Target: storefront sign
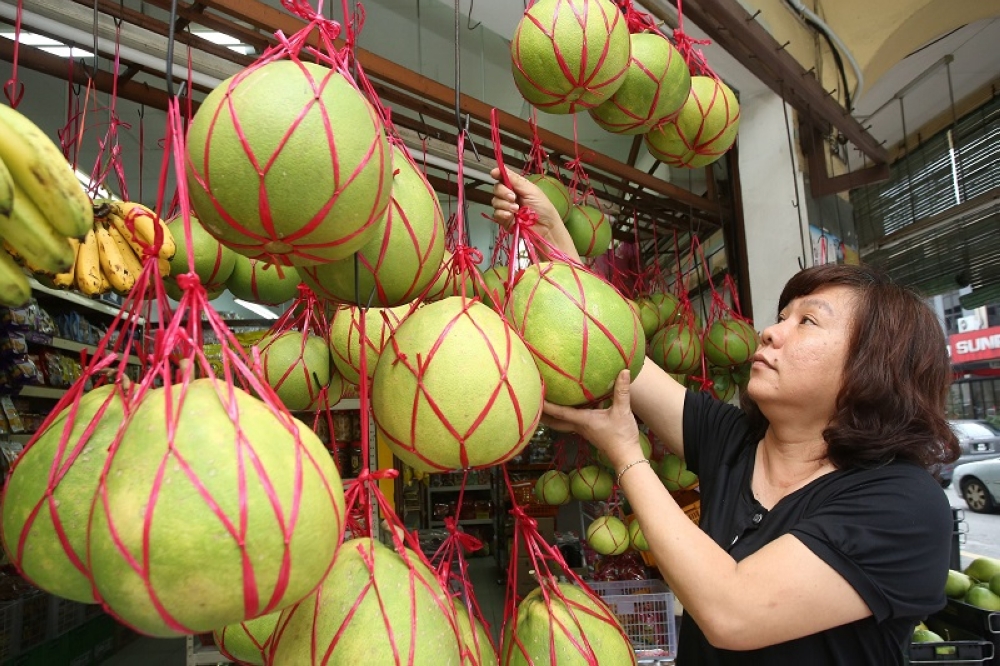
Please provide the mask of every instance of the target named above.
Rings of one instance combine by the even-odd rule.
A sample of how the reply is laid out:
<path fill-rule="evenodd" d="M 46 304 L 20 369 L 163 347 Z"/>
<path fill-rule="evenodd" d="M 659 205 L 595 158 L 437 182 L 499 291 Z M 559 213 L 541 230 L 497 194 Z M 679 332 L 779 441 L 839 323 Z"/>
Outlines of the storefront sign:
<path fill-rule="evenodd" d="M 949 341 L 949 353 L 953 364 L 957 364 L 1000 359 L 1000 327 L 992 327 L 982 330 L 965 332 L 950 336 Z"/>

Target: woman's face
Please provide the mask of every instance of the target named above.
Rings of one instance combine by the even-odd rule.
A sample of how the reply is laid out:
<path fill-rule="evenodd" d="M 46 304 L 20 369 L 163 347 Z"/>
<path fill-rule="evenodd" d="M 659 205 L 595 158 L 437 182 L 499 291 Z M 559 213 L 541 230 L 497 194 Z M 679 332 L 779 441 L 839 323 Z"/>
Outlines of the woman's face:
<path fill-rule="evenodd" d="M 750 396 L 769 419 L 785 408 L 794 408 L 797 415 L 815 417 L 825 424 L 833 414 L 837 395 L 840 390 L 854 313 L 854 292 L 846 286 L 830 286 L 794 300 L 779 313 L 776 323 L 762 331 L 763 344 L 754 356 L 748 390 Z"/>

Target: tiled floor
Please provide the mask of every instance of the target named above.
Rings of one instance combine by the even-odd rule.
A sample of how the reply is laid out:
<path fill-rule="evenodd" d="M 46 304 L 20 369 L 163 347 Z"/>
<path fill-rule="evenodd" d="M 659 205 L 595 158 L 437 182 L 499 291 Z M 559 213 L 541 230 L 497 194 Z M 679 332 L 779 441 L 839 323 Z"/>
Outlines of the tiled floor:
<path fill-rule="evenodd" d="M 123 650 L 103 662 L 102 666 L 186 666 L 186 648 L 184 639 L 164 639 L 140 638 L 130 644 Z M 470 578 L 473 584 L 479 605 L 496 639 L 502 624 L 502 618 L 505 590 L 505 586 L 496 583 L 502 576 L 493 557 L 470 560 Z"/>

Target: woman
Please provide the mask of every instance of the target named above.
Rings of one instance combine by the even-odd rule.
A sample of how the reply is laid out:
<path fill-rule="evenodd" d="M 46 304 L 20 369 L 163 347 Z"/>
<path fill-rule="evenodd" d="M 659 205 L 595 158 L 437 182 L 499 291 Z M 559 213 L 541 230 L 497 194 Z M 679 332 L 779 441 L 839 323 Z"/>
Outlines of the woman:
<path fill-rule="evenodd" d="M 741 409 L 686 390 L 648 360 L 631 386 L 627 370 L 618 377 L 611 409 L 581 410 L 546 404 L 546 423 L 559 430 L 578 432 L 606 454 L 667 582 L 684 607 L 677 664 L 841 664 L 846 666 L 901 664 L 916 622 L 945 605 L 943 590 L 949 563 L 952 520 L 949 503 L 927 468 L 958 457 L 958 445 L 943 416 L 950 370 L 944 337 L 935 316 L 917 296 L 869 268 L 832 265 L 809 268 L 791 278 L 780 297 L 777 321 L 763 330 Z M 634 414 L 700 477 L 701 526 L 696 528 L 672 499 L 642 454 Z M 573 258 L 573 246 L 554 209 L 533 184 L 514 175 L 511 190 L 499 183 L 494 190 L 494 220 L 508 226 L 521 202 L 537 211 L 536 231 Z"/>

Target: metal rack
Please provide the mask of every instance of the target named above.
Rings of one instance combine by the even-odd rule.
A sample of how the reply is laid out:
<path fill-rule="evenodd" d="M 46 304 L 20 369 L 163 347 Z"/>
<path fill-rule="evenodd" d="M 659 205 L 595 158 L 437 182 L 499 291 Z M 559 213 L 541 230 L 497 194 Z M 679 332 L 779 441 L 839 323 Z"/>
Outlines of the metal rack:
<path fill-rule="evenodd" d="M 215 666 L 227 665 L 232 663 L 221 654 L 215 646 L 204 646 L 196 636 L 186 636 L 186 666 L 204 666 L 208 665 Z"/>

